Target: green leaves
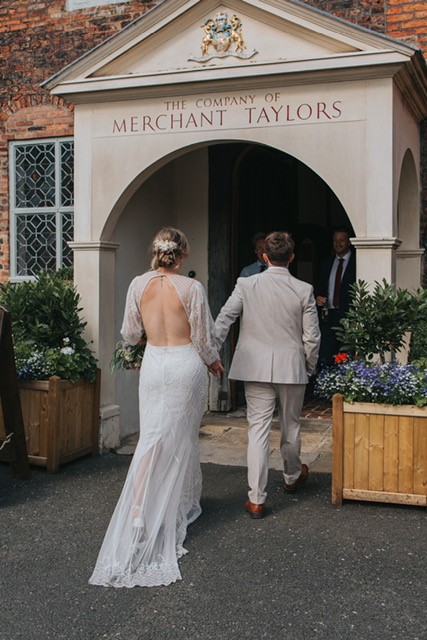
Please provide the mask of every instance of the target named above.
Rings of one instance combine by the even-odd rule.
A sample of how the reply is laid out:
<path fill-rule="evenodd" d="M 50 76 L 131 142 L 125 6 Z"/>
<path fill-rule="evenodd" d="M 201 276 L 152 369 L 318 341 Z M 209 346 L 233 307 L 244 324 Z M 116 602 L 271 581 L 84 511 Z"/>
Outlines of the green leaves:
<path fill-rule="evenodd" d="M 0 305 L 10 311 L 17 363 L 18 375 L 26 379 L 45 379 L 54 374 L 66 379 L 74 381 L 80 378 L 91 380 L 95 377 L 96 361 L 83 336 L 86 323 L 80 317 L 80 297 L 69 278 L 70 273 L 63 270 L 60 272 L 42 273 L 33 281 L 0 284 Z M 64 353 L 65 345 L 70 345 L 73 353 Z"/>
<path fill-rule="evenodd" d="M 386 352 L 394 353 L 403 347 L 405 333 L 413 330 L 427 310 L 427 290 L 421 289 L 412 294 L 407 289 L 398 289 L 383 278 L 382 283 L 375 282 L 374 288 L 370 292 L 366 281 L 360 280 L 352 286 L 353 301 L 351 306 L 345 317 L 340 322 L 340 326 L 335 329 L 339 340 L 343 343 L 342 350 L 357 353 L 368 360 L 372 359 L 374 355 L 378 355 L 383 363 Z"/>

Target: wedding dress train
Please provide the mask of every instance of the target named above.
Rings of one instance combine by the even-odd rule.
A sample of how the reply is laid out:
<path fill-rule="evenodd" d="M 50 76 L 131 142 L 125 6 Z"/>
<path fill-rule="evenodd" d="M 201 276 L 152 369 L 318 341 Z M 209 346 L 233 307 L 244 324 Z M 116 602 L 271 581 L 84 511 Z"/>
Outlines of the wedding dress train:
<path fill-rule="evenodd" d="M 182 346 L 160 347 L 147 344 L 140 371 L 139 398 L 141 431 L 139 441 L 120 497 L 107 530 L 90 583 L 95 585 L 123 587 L 167 585 L 181 578 L 177 559 L 188 552 L 183 547 L 188 525 L 201 514 L 200 501 L 202 479 L 199 459 L 198 432 L 205 406 L 207 391 L 207 372 L 201 355 L 212 362 L 217 354 L 214 346 L 212 322 L 206 301 L 195 310 L 194 304 L 188 305 L 189 300 L 194 299 L 194 291 L 189 298 L 186 294 L 192 285 L 187 283 L 183 291 L 181 282 L 174 275 L 173 280 L 181 287 L 178 291 L 185 307 L 188 311 L 194 337 L 199 336 L 193 342 Z M 132 339 L 141 334 L 141 326 L 138 322 L 132 331 L 125 327 L 121 334 Z M 135 299 L 140 300 L 147 277 L 144 282 L 138 282 Z M 132 303 L 128 295 L 126 319 L 132 318 Z"/>

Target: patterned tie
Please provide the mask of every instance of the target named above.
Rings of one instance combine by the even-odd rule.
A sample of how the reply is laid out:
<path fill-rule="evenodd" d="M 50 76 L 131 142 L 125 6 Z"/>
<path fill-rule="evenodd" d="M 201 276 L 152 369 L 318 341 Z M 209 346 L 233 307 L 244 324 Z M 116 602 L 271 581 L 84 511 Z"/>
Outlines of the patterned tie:
<path fill-rule="evenodd" d="M 334 286 L 333 301 L 333 308 L 339 308 L 340 293 L 340 289 L 343 270 L 343 266 L 344 260 L 343 258 L 339 258 L 339 262 L 336 273 Z"/>
<path fill-rule="evenodd" d="M 259 273 L 261 273 L 267 269 L 267 265 L 263 264 L 262 264 L 259 269 Z"/>

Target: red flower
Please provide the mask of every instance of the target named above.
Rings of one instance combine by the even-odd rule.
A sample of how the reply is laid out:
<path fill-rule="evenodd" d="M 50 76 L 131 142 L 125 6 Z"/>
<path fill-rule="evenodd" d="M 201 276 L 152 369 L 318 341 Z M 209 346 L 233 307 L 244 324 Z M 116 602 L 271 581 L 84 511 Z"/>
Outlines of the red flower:
<path fill-rule="evenodd" d="M 333 358 L 335 363 L 338 364 L 345 362 L 349 359 L 349 355 L 345 353 L 339 353 L 333 356 Z"/>

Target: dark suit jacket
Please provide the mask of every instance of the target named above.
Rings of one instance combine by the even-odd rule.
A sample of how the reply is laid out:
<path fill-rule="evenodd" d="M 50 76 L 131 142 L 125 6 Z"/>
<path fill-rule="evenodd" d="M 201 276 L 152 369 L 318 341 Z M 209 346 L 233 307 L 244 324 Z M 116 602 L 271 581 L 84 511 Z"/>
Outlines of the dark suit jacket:
<path fill-rule="evenodd" d="M 339 315 L 342 316 L 348 311 L 351 299 L 350 293 L 350 285 L 354 283 L 356 279 L 356 263 L 355 252 L 352 251 L 349 261 L 342 278 L 340 292 Z M 330 273 L 335 259 L 335 256 L 321 264 L 319 271 L 319 277 L 315 289 L 315 297 L 319 296 L 328 296 L 328 286 Z"/>

